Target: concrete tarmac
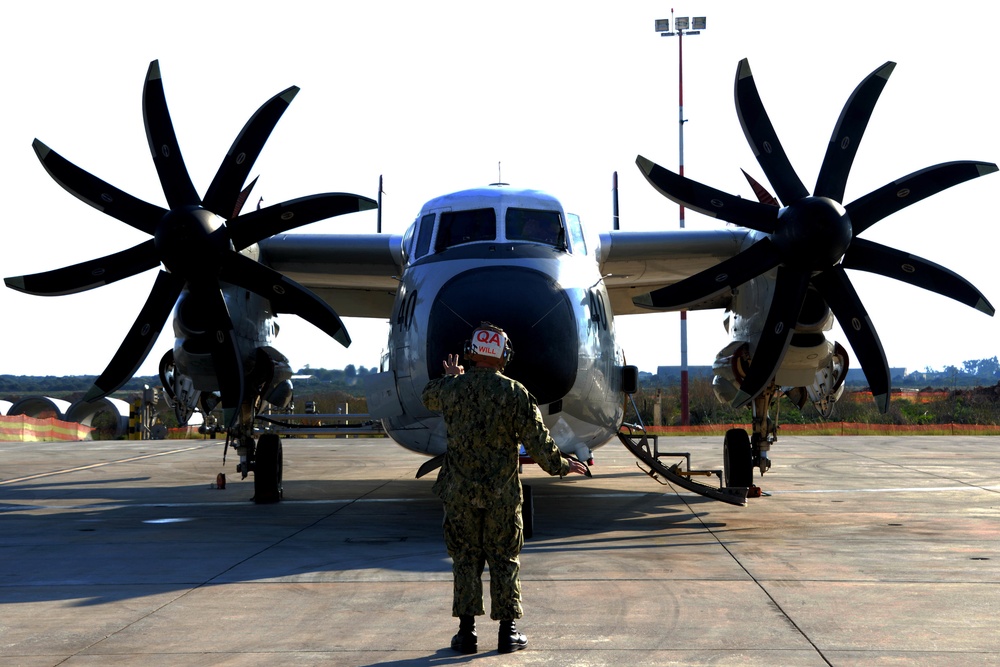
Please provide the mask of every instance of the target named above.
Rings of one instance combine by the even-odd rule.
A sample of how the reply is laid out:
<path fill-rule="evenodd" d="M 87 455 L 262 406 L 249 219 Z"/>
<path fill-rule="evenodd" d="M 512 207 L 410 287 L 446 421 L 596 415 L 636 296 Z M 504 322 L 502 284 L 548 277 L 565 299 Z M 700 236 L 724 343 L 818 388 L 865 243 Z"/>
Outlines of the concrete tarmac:
<path fill-rule="evenodd" d="M 480 654 L 462 657 L 447 648 L 458 622 L 450 617 L 451 573 L 441 534 L 442 509 L 430 490 L 434 475 L 415 481 L 414 472 L 425 459 L 382 439 L 285 440 L 285 500 L 277 505 L 252 505 L 252 479 L 239 480 L 233 455 L 222 468 L 223 445 L 215 441 L 141 441 L 0 444 L 0 667 L 90 666 L 429 665 L 1000 665 L 1000 439 L 993 437 L 783 437 L 771 452 L 776 463 L 760 484 L 769 494 L 740 509 L 658 484 L 640 472 L 624 447 L 614 441 L 596 452 L 595 478 L 550 478 L 532 465 L 524 473 L 535 495 L 535 535 L 521 553 L 527 651 L 497 655 L 495 622 L 479 618 Z M 721 467 L 721 437 L 688 437 L 661 441 L 661 449 L 692 451 L 695 467 Z M 225 490 L 212 488 L 218 471 L 229 478 Z"/>

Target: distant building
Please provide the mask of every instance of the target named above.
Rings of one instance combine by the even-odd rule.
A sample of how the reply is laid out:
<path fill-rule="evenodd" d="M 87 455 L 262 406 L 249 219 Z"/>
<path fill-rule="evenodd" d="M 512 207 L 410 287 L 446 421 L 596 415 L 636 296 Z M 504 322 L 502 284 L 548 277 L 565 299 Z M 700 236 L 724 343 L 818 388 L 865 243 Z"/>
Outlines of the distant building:
<path fill-rule="evenodd" d="M 650 376 L 648 379 L 664 386 L 680 383 L 681 371 L 681 366 L 658 366 L 655 376 Z M 858 368 L 850 368 L 845 381 L 848 387 L 858 388 L 868 386 L 867 380 L 862 369 Z M 689 379 L 704 379 L 711 380 L 713 375 L 711 366 L 688 366 Z M 903 367 L 890 368 L 890 376 L 893 383 L 902 382 L 907 373 L 907 369 Z M 640 373 L 640 380 L 644 379 L 645 373 Z"/>
<path fill-rule="evenodd" d="M 659 385 L 680 384 L 682 366 L 657 366 L 656 380 Z M 699 378 L 710 379 L 713 377 L 712 366 L 688 366 L 688 373 L 689 380 Z"/>

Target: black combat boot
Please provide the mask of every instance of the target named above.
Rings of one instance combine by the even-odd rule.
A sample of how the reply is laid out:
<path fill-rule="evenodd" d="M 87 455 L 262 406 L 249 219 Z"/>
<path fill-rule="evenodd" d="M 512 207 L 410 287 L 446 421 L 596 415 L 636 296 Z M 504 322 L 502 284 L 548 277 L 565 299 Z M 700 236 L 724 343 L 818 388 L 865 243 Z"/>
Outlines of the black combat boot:
<path fill-rule="evenodd" d="M 475 625 L 475 616 L 460 616 L 460 625 L 458 633 L 451 639 L 451 648 L 456 651 L 463 654 L 473 654 L 477 653 L 478 641 Z"/>
<path fill-rule="evenodd" d="M 527 639 L 525 635 L 517 631 L 514 620 L 506 620 L 500 622 L 498 637 L 498 652 L 504 654 L 523 649 L 527 647 Z"/>

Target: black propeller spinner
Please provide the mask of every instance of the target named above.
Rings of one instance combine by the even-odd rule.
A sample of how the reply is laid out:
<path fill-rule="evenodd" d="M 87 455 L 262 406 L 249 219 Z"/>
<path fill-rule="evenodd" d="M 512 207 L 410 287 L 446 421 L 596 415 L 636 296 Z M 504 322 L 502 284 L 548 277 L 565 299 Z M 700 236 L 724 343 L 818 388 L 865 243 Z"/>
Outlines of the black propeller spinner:
<path fill-rule="evenodd" d="M 888 62 L 873 72 L 857 87 L 845 105 L 833 133 L 812 196 L 803 186 L 782 148 L 761 101 L 747 59 L 738 64 L 735 86 L 737 112 L 747 140 L 784 208 L 739 198 L 676 174 L 638 155 L 637 164 L 652 186 L 669 199 L 704 214 L 766 234 L 741 253 L 687 279 L 633 299 L 637 305 L 653 308 L 683 308 L 730 290 L 778 267 L 772 302 L 747 374 L 732 405 L 745 405 L 766 388 L 783 360 L 810 284 L 822 295 L 841 325 L 860 362 L 880 411 L 887 411 L 890 385 L 889 368 L 880 340 L 844 269 L 855 269 L 881 274 L 946 296 L 993 316 L 994 308 L 976 288 L 954 272 L 914 255 L 862 239 L 858 235 L 885 217 L 949 187 L 998 170 L 996 164 L 971 161 L 942 163 L 910 174 L 842 206 L 849 171 L 876 102 L 896 63 Z"/>
<path fill-rule="evenodd" d="M 149 204 L 114 187 L 74 165 L 36 139 L 32 144 L 43 166 L 57 183 L 81 200 L 154 238 L 124 251 L 57 270 L 5 279 L 7 286 L 26 293 L 49 296 L 76 293 L 105 285 L 162 265 L 144 306 L 113 359 L 84 398 L 91 402 L 111 394 L 131 379 L 150 351 L 182 291 L 188 291 L 202 321 L 220 387 L 227 425 L 231 425 L 244 398 L 242 357 L 234 339 L 233 325 L 221 289 L 221 282 L 238 286 L 268 299 L 276 312 L 295 313 L 348 347 L 351 341 L 338 315 L 326 303 L 295 282 L 239 252 L 265 238 L 327 217 L 376 208 L 377 202 L 354 194 L 330 193 L 304 197 L 240 215 L 240 209 L 247 193 L 240 190 L 270 133 L 299 89 L 293 86 L 270 99 L 248 120 L 219 168 L 203 200 L 199 198 L 184 163 L 167 107 L 158 62 L 153 60 L 148 69 L 143 94 L 143 117 L 151 153 L 169 209 Z"/>

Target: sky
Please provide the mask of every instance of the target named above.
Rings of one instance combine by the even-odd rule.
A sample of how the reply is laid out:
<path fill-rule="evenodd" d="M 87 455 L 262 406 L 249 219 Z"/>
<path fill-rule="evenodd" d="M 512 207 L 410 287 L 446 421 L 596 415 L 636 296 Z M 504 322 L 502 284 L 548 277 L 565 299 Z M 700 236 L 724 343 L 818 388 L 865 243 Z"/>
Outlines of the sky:
<path fill-rule="evenodd" d="M 251 200 L 272 204 L 320 192 L 352 192 L 376 198 L 379 176 L 384 176 L 383 231 L 401 234 L 431 197 L 497 181 L 549 191 L 593 228 L 611 229 L 612 173 L 618 172 L 622 230 L 676 229 L 679 209 L 648 186 L 634 163 L 638 153 L 676 172 L 679 159 L 678 38 L 658 36 L 653 21 L 671 17 L 671 4 L 644 0 L 624 2 L 337 2 L 56 2 L 39 0 L 7 7 L 0 31 L 0 81 L 5 109 L 0 124 L 0 175 L 4 196 L 0 275 L 13 276 L 46 271 L 124 250 L 149 238 L 73 198 L 48 177 L 30 146 L 36 137 L 86 171 L 143 200 L 165 206 L 144 133 L 140 98 L 149 61 L 159 59 L 170 113 L 192 181 L 203 195 L 233 139 L 260 104 L 292 84 L 302 88 L 268 141 L 251 175 L 260 177 Z M 1000 161 L 1000 135 L 996 116 L 999 4 L 979 2 L 731 2 L 698 0 L 674 7 L 676 16 L 707 16 L 707 30 L 683 40 L 684 166 L 687 177 L 734 194 L 753 197 L 739 169 L 767 184 L 738 124 L 732 88 L 738 61 L 748 58 L 765 107 L 796 172 L 811 190 L 840 110 L 860 80 L 889 60 L 898 63 L 871 118 L 848 181 L 845 203 L 921 168 L 954 160 Z M 78 375 L 102 373 L 145 300 L 157 272 L 151 271 L 83 294 L 35 298 L 0 286 L 0 375 Z M 1000 321 L 942 297 L 885 278 L 849 272 L 883 342 L 890 367 L 938 369 L 1000 354 Z M 975 284 L 995 306 L 1000 303 L 996 256 L 1000 241 L 999 173 L 951 188 L 882 221 L 862 235 L 954 269 Z M 296 367 L 377 366 L 389 328 L 383 320 L 347 319 L 354 344 L 347 350 L 295 316 L 282 315 L 276 345 Z M 617 317 L 617 334 L 628 361 L 645 371 L 680 363 L 680 316 L 672 313 Z M 688 364 L 708 366 L 727 341 L 721 310 L 688 314 Z M 375 232 L 376 215 L 368 212 L 316 223 L 299 231 L 313 233 Z M 168 325 L 138 374 L 151 376 L 174 338 Z M 685 225 L 692 229 L 718 228 L 722 224 L 689 210 Z M 831 336 L 847 344 L 838 327 Z"/>

